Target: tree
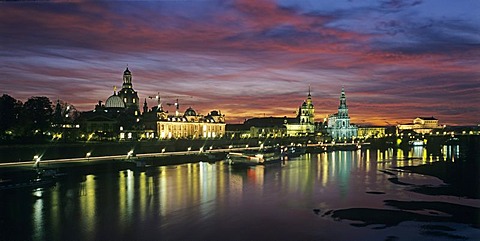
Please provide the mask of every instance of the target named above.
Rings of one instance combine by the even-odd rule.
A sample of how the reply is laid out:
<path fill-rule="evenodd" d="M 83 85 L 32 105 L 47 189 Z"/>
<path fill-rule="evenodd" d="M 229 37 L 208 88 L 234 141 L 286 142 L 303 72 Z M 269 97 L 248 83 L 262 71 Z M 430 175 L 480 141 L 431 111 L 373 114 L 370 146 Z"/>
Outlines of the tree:
<path fill-rule="evenodd" d="M 21 102 L 6 94 L 3 94 L 0 98 L 0 136 L 4 136 L 7 131 L 12 131 L 18 123 L 19 115 L 22 107 L 22 103 Z"/>
<path fill-rule="evenodd" d="M 77 110 L 74 105 L 68 104 L 68 103 L 61 100 L 57 100 L 57 102 L 55 106 L 55 109 L 53 113 L 53 117 L 52 122 L 55 126 L 68 123 L 70 124 L 74 123 L 79 116 L 79 112 Z"/>
<path fill-rule="evenodd" d="M 51 123 L 53 116 L 53 110 L 51 101 L 46 97 L 31 97 L 23 104 L 21 119 L 22 117 L 22 123 L 25 128 L 25 134 L 36 134 L 45 132 L 51 130 Z"/>

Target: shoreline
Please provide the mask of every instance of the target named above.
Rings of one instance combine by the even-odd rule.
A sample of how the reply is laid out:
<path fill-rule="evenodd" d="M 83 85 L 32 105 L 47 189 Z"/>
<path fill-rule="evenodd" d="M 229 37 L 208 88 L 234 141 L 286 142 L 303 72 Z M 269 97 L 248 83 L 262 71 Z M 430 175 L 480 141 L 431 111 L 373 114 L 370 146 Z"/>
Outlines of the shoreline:
<path fill-rule="evenodd" d="M 480 199 L 480 184 L 478 180 L 480 173 L 479 164 L 473 161 L 471 162 L 459 162 L 437 161 L 431 163 L 413 166 L 398 167 L 400 169 L 409 171 L 413 173 L 431 176 L 435 177 L 443 181 L 445 185 L 435 187 L 424 185 L 412 187 L 411 191 L 429 195 L 445 195 L 470 198 L 475 199 Z"/>

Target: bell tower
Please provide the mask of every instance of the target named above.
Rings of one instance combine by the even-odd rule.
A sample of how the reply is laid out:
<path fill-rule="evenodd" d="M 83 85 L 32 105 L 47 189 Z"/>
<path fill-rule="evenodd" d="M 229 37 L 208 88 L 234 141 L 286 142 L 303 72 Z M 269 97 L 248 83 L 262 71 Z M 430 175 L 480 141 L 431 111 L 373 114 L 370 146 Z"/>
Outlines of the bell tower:
<path fill-rule="evenodd" d="M 312 101 L 310 85 L 309 88 L 307 98 L 300 108 L 300 114 L 299 112 L 300 119 L 300 123 L 303 124 L 314 124 L 314 106 Z"/>

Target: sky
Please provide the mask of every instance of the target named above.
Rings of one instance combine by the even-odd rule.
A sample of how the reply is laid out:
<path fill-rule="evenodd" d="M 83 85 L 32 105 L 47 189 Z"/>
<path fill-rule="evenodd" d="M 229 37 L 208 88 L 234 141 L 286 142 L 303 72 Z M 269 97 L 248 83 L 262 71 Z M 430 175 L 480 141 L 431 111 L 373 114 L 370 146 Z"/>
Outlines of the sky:
<path fill-rule="evenodd" d="M 212 110 L 219 110 L 226 115 L 227 123 L 240 123 L 247 118 L 268 116 L 292 117 L 305 99 L 310 86 L 317 122 L 337 111 L 341 89 L 345 88 L 351 122 L 360 125 L 391 125 L 410 122 L 417 116 L 436 117 L 442 125 L 480 125 L 480 0 L 378 0 L 374 1 L 360 0 L 254 0 L 90 1 L 75 1 L 0 1 L 0 94 L 7 94 L 23 102 L 32 96 L 47 96 L 53 101 L 60 99 L 83 111 L 92 110 L 99 100 L 105 101 L 113 92 L 113 86 L 121 86 L 123 72 L 128 65 L 133 77 L 133 88 L 137 91 L 142 102 L 146 99 L 151 108 L 156 102 L 148 97 L 160 94 L 165 104 L 178 98 L 182 111 L 190 106 L 202 115 Z"/>

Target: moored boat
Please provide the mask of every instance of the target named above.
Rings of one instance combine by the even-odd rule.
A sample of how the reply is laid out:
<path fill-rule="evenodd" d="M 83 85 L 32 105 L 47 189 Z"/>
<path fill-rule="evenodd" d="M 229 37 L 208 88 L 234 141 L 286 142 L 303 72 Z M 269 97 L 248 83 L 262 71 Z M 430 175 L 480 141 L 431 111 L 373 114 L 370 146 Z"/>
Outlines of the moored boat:
<path fill-rule="evenodd" d="M 278 150 L 274 149 L 262 149 L 256 152 L 230 152 L 227 157 L 228 163 L 233 166 L 245 166 L 266 165 L 281 162 L 282 158 L 281 154 Z"/>

